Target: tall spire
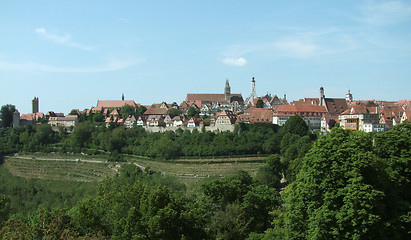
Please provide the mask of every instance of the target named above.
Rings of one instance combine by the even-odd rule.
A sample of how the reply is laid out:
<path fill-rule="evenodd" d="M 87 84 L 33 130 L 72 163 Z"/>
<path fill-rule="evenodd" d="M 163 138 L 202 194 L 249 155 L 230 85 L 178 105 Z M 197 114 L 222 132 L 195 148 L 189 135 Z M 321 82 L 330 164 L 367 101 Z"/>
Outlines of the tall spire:
<path fill-rule="evenodd" d="M 320 92 L 319 105 L 321 106 L 325 106 L 325 99 L 324 88 L 322 87 L 320 87 Z"/>
<path fill-rule="evenodd" d="M 252 106 L 253 104 L 253 99 L 257 98 L 257 96 L 255 88 L 255 78 L 253 75 L 251 83 L 251 92 L 250 96 L 246 99 L 245 103 L 245 107 L 246 106 L 251 103 Z"/>
<path fill-rule="evenodd" d="M 228 79 L 226 79 L 225 89 L 224 90 L 225 100 L 229 102 L 230 102 L 231 98 L 231 87 L 230 87 Z"/>

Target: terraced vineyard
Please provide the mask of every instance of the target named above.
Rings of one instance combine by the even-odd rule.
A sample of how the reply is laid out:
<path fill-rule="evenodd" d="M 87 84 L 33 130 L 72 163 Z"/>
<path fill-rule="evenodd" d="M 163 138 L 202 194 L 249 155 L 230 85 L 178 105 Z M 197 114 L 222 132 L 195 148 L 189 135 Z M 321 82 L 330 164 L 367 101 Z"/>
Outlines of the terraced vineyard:
<path fill-rule="evenodd" d="M 254 176 L 260 167 L 265 164 L 265 157 L 255 157 L 253 158 L 234 158 L 212 159 L 183 159 L 171 161 L 156 161 L 141 159 L 133 160 L 135 163 L 141 166 L 147 167 L 161 173 L 176 176 L 182 178 L 193 177 L 197 178 L 220 177 L 235 173 L 241 170 L 248 172 L 253 176 Z"/>
<path fill-rule="evenodd" d="M 55 159 L 42 159 L 15 157 L 6 157 L 5 166 L 12 175 L 27 178 L 37 178 L 51 180 L 77 181 L 88 182 L 101 180 L 105 176 L 111 176 L 115 174 L 119 167 L 111 163 L 99 162 L 97 161 L 93 162 L 77 161 L 74 159 L 59 160 Z"/>
<path fill-rule="evenodd" d="M 105 160 L 97 159 L 86 157 L 76 161 L 77 156 L 52 154 L 47 155 L 23 155 L 6 157 L 5 166 L 12 175 L 27 178 L 35 178 L 51 180 L 76 181 L 86 182 L 99 181 L 106 176 L 112 176 L 116 174 L 121 166 L 120 164 L 110 163 Z M 165 175 L 177 176 L 181 181 L 189 185 L 201 179 L 216 178 L 225 176 L 242 170 L 247 172 L 254 176 L 258 170 L 265 162 L 265 157 L 207 159 L 182 159 L 171 161 L 163 161 L 144 159 L 130 156 L 130 163 L 131 162 L 143 169 L 148 167 L 152 170 Z"/>

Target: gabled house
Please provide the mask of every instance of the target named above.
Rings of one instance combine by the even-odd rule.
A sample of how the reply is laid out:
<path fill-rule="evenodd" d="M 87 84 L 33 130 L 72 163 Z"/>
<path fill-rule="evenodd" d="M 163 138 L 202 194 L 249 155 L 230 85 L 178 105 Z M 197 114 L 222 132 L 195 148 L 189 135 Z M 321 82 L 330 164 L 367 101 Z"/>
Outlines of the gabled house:
<path fill-rule="evenodd" d="M 146 126 L 147 124 L 147 119 L 144 117 L 139 116 L 136 123 L 137 126 Z"/>
<path fill-rule="evenodd" d="M 274 111 L 273 116 L 273 124 L 276 124 L 280 126 L 284 125 L 285 123 L 291 116 L 298 115 L 302 117 L 308 126 L 310 130 L 321 130 L 321 120 L 327 112 L 325 107 L 323 106 L 304 104 L 298 104 L 296 105 L 281 105 L 277 107 Z"/>
<path fill-rule="evenodd" d="M 275 96 L 271 98 L 270 103 L 271 106 L 273 107 L 281 105 L 287 105 L 288 103 L 286 99 L 286 98 L 285 94 L 283 99 L 279 98 L 276 94 Z"/>
<path fill-rule="evenodd" d="M 237 122 L 254 123 L 264 122 L 268 123 L 272 123 L 273 119 L 273 109 L 269 108 L 248 108 L 244 114 L 242 114 L 238 115 Z"/>
<path fill-rule="evenodd" d="M 201 127 L 203 126 L 203 120 L 200 118 L 192 118 L 187 122 L 187 126 L 188 128 Z"/>
<path fill-rule="evenodd" d="M 68 115 L 64 117 L 49 117 L 48 122 L 49 125 L 54 126 L 62 126 L 66 128 L 72 127 L 76 127 L 76 126 L 78 123 L 78 116 L 76 115 Z"/>
<path fill-rule="evenodd" d="M 182 127 L 184 123 L 184 118 L 181 116 L 176 116 L 170 121 L 172 122 L 172 126 L 175 127 Z"/>
<path fill-rule="evenodd" d="M 42 119 L 45 119 L 45 114 L 40 112 L 35 112 L 37 113 L 26 114 L 22 114 L 20 117 L 20 121 L 19 126 L 24 126 L 32 124 L 35 124 L 39 122 L 41 118 Z"/>
<path fill-rule="evenodd" d="M 211 107 L 212 106 L 204 105 L 201 107 L 200 114 L 202 116 L 208 116 L 212 114 Z"/>
<path fill-rule="evenodd" d="M 380 123 L 379 116 L 377 112 L 375 107 L 371 108 L 367 108 L 366 106 L 362 105 L 354 105 L 339 115 L 340 125 L 345 129 L 358 130 L 367 132 L 378 131 L 383 131 L 386 127 Z"/>
<path fill-rule="evenodd" d="M 217 113 L 216 118 L 215 125 L 228 125 L 235 124 L 237 117 L 232 111 L 224 110 L 224 111 Z"/>
<path fill-rule="evenodd" d="M 164 117 L 161 115 L 149 115 L 147 118 L 147 126 L 154 127 L 156 127 L 164 125 Z"/>
<path fill-rule="evenodd" d="M 410 122 L 411 120 L 411 110 L 406 110 L 408 111 L 404 111 L 403 116 L 402 114 L 400 122 L 402 123 L 407 121 Z"/>
<path fill-rule="evenodd" d="M 132 128 L 134 125 L 135 124 L 137 123 L 137 120 L 134 115 L 130 115 L 132 116 L 127 117 L 124 122 L 124 124 L 126 128 Z"/>

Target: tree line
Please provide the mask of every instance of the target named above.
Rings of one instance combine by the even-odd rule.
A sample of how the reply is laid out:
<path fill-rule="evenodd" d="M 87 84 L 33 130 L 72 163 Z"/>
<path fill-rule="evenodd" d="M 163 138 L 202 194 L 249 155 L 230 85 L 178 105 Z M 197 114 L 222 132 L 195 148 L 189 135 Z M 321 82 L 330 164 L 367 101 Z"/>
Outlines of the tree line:
<path fill-rule="evenodd" d="M 21 238 L 30 239 L 254 239 L 409 239 L 411 226 L 410 186 L 411 140 L 411 124 L 407 123 L 396 126 L 391 130 L 381 133 L 366 133 L 335 128 L 328 134 L 313 142 L 317 138 L 310 134 L 303 120 L 297 116 L 292 118 L 282 127 L 262 124 L 238 125 L 233 133 L 181 132 L 149 133 L 139 128 L 128 129 L 118 128 L 109 129 L 96 125 L 81 125 L 72 134 L 56 133 L 40 126 L 2 130 L 0 140 L 2 153 L 17 151 L 32 151 L 29 147 L 32 141 L 38 141 L 37 150 L 48 151 L 59 149 L 63 151 L 104 151 L 119 156 L 130 153 L 169 160 L 175 156 L 212 156 L 217 153 L 234 154 L 264 153 L 269 155 L 265 165 L 261 167 L 255 177 L 243 172 L 210 181 L 203 184 L 198 192 L 188 193 L 180 183 L 151 172 L 143 173 L 134 165 L 125 165 L 117 177 L 104 179 L 99 185 L 96 195 L 83 198 L 73 208 L 41 208 L 27 216 L 10 216 L 10 197 L 2 195 L 0 199 L 0 235 L 5 239 Z M 169 157 L 155 148 L 154 143 L 165 148 L 171 144 L 184 144 L 197 150 L 190 152 L 182 146 L 168 149 Z M 20 135 L 30 131 L 26 145 L 20 141 Z M 279 181 L 284 175 L 289 184 L 285 186 Z M 229 151 L 224 149 L 217 144 L 226 144 Z M 208 142 L 202 147 L 202 141 Z M 143 150 L 142 145 L 150 149 Z"/>
<path fill-rule="evenodd" d="M 372 134 L 335 128 L 328 135 L 320 137 L 302 158 L 295 180 L 285 187 L 278 184 L 283 162 L 279 155 L 271 155 L 254 179 L 247 172 L 241 172 L 222 178 L 218 178 L 203 184 L 198 192 L 189 194 L 181 183 L 171 181 L 158 174 L 144 173 L 134 165 L 125 165 L 118 176 L 104 180 L 99 184 L 97 196 L 85 197 L 70 209 L 39 210 L 27 217 L 2 218 L 2 228 L 0 234 L 5 239 L 21 238 L 30 239 L 246 239 L 251 240 L 264 239 L 409 239 L 411 226 L 410 188 L 411 124 L 402 124 L 384 133 Z M 3 205 L 8 200 L 3 197 L 0 201 Z"/>

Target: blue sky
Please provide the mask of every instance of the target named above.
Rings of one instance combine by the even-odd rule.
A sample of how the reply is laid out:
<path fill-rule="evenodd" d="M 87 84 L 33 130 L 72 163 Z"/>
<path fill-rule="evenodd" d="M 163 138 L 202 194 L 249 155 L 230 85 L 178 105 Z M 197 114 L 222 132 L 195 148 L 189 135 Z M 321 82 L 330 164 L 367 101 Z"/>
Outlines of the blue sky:
<path fill-rule="evenodd" d="M 251 77 L 255 76 L 257 94 L 287 95 L 289 101 L 307 97 L 318 97 L 321 85 L 325 88 L 326 97 L 344 98 L 349 88 L 355 100 L 364 99 L 391 100 L 411 99 L 411 1 L 190 1 L 12 1 L 0 0 L 0 105 L 14 104 L 22 114 L 31 112 L 31 101 L 36 95 L 40 100 L 40 111 L 45 112 L 50 110 L 67 113 L 73 108 L 85 109 L 95 106 L 98 100 L 120 99 L 123 92 L 127 98 L 146 105 L 163 101 L 179 103 L 184 100 L 187 93 L 223 93 L 225 80 L 229 79 L 232 93 L 242 93 L 244 98 L 250 94 Z"/>

